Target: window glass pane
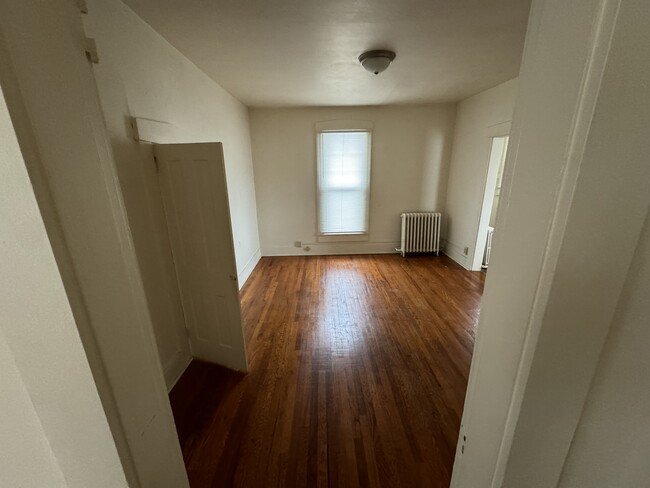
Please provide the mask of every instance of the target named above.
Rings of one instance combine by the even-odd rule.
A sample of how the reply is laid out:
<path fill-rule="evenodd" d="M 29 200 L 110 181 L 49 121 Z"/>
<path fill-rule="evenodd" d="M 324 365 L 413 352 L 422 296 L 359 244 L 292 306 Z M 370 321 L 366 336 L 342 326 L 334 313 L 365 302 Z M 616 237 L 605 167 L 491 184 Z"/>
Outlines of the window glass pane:
<path fill-rule="evenodd" d="M 369 172 L 370 156 L 369 152 L 370 132 L 322 132 L 320 136 L 319 173 L 319 230 L 321 234 L 334 233 L 358 233 L 367 232 L 369 185 Z"/>

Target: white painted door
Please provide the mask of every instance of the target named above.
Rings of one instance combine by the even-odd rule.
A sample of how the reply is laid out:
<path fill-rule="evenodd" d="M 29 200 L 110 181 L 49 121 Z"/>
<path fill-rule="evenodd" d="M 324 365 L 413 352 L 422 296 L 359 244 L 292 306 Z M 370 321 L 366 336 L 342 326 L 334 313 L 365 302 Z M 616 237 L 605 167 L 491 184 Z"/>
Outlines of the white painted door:
<path fill-rule="evenodd" d="M 158 167 L 164 207 L 168 225 L 173 255 L 192 355 L 197 358 L 216 363 L 238 370 L 246 371 L 247 363 L 241 318 L 239 295 L 224 165 L 223 147 L 221 143 L 194 143 L 190 144 L 162 144 L 153 146 Z"/>

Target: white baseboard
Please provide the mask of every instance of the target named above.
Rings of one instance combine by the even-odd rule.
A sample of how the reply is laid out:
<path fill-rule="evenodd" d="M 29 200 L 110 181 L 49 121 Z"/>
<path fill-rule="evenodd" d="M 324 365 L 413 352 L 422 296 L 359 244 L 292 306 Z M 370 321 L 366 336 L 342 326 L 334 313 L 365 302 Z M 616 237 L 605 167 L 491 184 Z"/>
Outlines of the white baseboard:
<path fill-rule="evenodd" d="M 164 374 L 168 392 L 170 392 L 189 365 L 192 360 L 192 356 L 188 354 L 183 354 L 183 351 L 178 351 L 175 356 L 164 368 Z"/>
<path fill-rule="evenodd" d="M 400 246 L 399 241 L 393 242 L 347 242 L 325 243 L 303 243 L 303 248 L 297 248 L 292 246 L 274 247 L 264 247 L 262 253 L 265 256 L 294 256 L 317 255 L 336 255 L 359 254 L 379 254 L 396 253 L 395 248 Z M 310 247 L 309 251 L 305 251 L 304 247 Z"/>
<path fill-rule="evenodd" d="M 240 290 L 242 288 L 254 269 L 261 257 L 261 250 L 258 248 L 251 257 L 243 268 L 238 274 L 238 282 Z"/>
<path fill-rule="evenodd" d="M 462 252 L 462 248 L 448 241 L 444 241 L 444 246 L 443 253 L 449 257 L 454 261 L 464 268 L 469 270 L 468 263 L 468 257 Z"/>

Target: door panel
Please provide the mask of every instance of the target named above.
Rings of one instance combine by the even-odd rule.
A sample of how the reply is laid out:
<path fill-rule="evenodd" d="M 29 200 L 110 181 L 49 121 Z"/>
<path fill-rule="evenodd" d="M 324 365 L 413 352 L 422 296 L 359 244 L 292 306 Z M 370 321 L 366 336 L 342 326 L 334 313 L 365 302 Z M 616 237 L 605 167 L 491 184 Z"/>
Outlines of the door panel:
<path fill-rule="evenodd" d="M 192 144 L 162 144 L 153 146 L 158 166 L 164 207 L 168 224 L 173 256 L 185 317 L 192 356 L 239 370 L 247 370 L 247 363 L 241 319 L 240 304 L 222 147 L 222 143 L 196 143 Z"/>

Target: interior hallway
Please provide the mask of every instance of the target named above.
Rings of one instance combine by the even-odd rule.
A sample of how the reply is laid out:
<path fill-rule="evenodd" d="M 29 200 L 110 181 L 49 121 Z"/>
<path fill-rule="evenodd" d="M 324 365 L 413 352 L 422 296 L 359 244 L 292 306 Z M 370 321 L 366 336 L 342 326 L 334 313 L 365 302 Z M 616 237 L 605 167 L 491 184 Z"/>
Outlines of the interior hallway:
<path fill-rule="evenodd" d="M 241 300 L 250 371 L 247 376 L 194 360 L 170 394 L 171 402 L 190 481 L 192 487 L 400 486 L 448 487 L 450 481 L 485 274 L 466 271 L 446 256 L 401 258 L 397 255 L 363 255 L 355 256 L 263 257 L 241 292 Z"/>

